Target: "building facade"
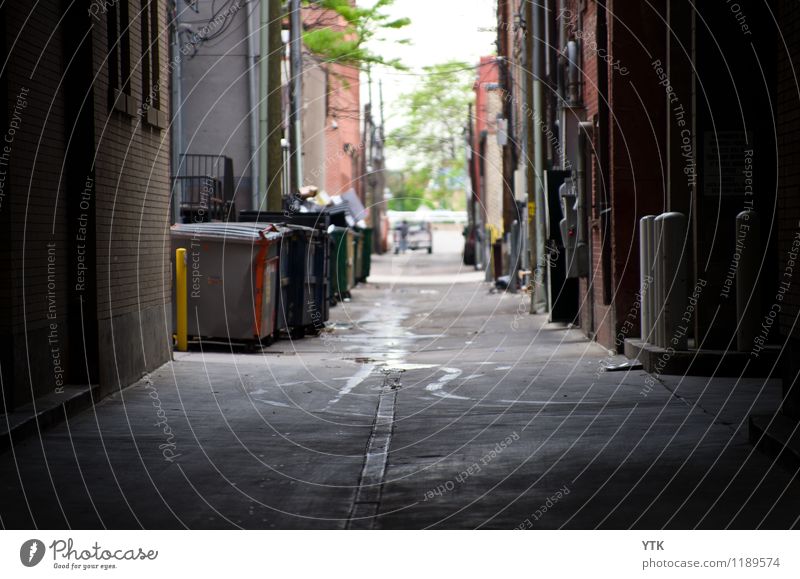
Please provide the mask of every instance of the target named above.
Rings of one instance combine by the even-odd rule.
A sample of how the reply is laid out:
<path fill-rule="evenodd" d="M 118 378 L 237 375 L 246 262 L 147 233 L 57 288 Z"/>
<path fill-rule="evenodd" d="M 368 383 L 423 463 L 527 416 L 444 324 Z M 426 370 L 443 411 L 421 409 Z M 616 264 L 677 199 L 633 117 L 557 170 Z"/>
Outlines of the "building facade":
<path fill-rule="evenodd" d="M 775 132 L 758 119 L 772 109 L 778 84 L 775 67 L 775 24 L 770 12 L 750 2 L 693 5 L 682 0 L 662 0 L 645 4 L 604 0 L 563 0 L 538 3 L 509 0 L 498 3 L 498 59 L 502 62 L 500 80 L 507 106 L 509 137 L 504 154 L 503 182 L 515 189 L 527 181 L 529 190 L 528 216 L 533 222 L 532 269 L 554 297 L 563 290 L 560 279 L 548 280 L 549 257 L 561 214 L 558 184 L 568 177 L 576 188 L 578 250 L 576 319 L 585 333 L 606 347 L 621 352 L 625 338 L 638 336 L 640 299 L 639 240 L 641 217 L 669 212 L 682 213 L 688 225 L 682 249 L 689 287 L 698 282 L 710 282 L 690 323 L 690 342 L 700 348 L 725 350 L 736 336 L 735 296 L 729 293 L 731 261 L 736 249 L 735 216 L 747 208 L 771 217 L 776 200 L 776 145 Z M 778 276 L 777 237 L 771 234 L 761 240 L 764 251 L 760 308 L 768 307 L 762 295 L 774 294 Z M 530 172 L 528 181 L 513 178 L 514 168 Z"/>
<path fill-rule="evenodd" d="M 175 138 L 173 155 L 220 155 L 232 159 L 235 188 L 235 210 L 249 209 L 264 201 L 264 192 L 257 191 L 258 175 L 259 125 L 261 40 L 260 1 L 248 2 L 237 0 L 220 6 L 202 0 L 189 7 L 180 5 L 176 13 L 179 53 L 186 52 L 175 80 L 180 84 L 179 103 L 175 108 Z M 335 196 L 357 186 L 361 175 L 360 76 L 358 67 L 322 61 L 304 47 L 302 81 L 302 134 L 301 149 L 304 185 L 312 185 Z M 331 11 L 313 5 L 302 8 L 303 27 L 307 30 L 320 26 L 340 30 L 345 27 L 342 17 Z M 282 65 L 284 110 L 288 110 L 290 72 L 289 59 L 286 53 Z M 287 18 L 282 26 L 288 40 L 289 23 Z"/>
<path fill-rule="evenodd" d="M 168 253 L 169 202 L 168 65 L 167 6 L 163 0 L 125 1 L 102 3 L 86 1 L 67 3 L 23 1 L 0 8 L 3 60 L 0 89 L 5 106 L 0 205 L 0 244 L 4 270 L 0 318 L 3 403 L 9 412 L 42 397 L 66 400 L 77 391 L 98 387 L 100 396 L 119 390 L 170 359 L 169 300 L 171 270 Z"/>

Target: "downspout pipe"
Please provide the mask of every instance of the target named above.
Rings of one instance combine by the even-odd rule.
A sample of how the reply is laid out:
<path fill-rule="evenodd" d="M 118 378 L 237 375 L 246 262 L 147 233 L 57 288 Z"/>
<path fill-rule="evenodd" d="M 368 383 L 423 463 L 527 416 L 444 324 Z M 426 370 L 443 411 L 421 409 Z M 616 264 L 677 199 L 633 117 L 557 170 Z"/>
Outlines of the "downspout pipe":
<path fill-rule="evenodd" d="M 576 256 L 579 276 L 584 277 L 589 275 L 589 268 L 588 264 L 589 256 L 589 214 L 587 210 L 589 197 L 586 159 L 590 152 L 594 127 L 593 122 L 583 121 L 579 123 L 578 151 L 576 172 L 577 176 L 577 192 L 576 201 L 577 223 Z"/>
<path fill-rule="evenodd" d="M 532 271 L 541 273 L 537 277 L 541 280 L 541 284 L 536 284 L 533 298 L 536 302 L 533 310 L 539 310 L 547 307 L 546 288 L 548 283 L 545 256 L 546 205 L 544 187 L 545 156 L 544 137 L 540 126 L 533 126 L 533 158 L 535 177 L 535 216 L 536 262 Z M 544 32 L 545 16 L 544 5 L 540 2 L 534 2 L 533 7 L 533 44 L 532 48 L 533 98 L 533 121 L 538 125 L 544 121 L 545 117 L 543 90 L 543 86 L 545 70 L 545 36 Z"/>
<path fill-rule="evenodd" d="M 302 12 L 300 0 L 290 0 L 290 71 L 291 75 L 290 84 L 292 89 L 291 108 L 291 122 L 289 130 L 291 134 L 290 142 L 292 146 L 294 189 L 290 194 L 297 192 L 303 187 L 302 119 L 303 115 L 303 93 L 302 89 L 303 75 L 302 32 Z"/>
<path fill-rule="evenodd" d="M 268 146 L 269 124 L 268 117 L 270 44 L 269 39 L 270 19 L 269 0 L 260 0 L 259 58 L 258 133 L 257 153 L 258 165 L 258 178 L 254 210 L 261 210 L 262 195 L 267 196 L 267 179 L 270 172 L 268 162 Z"/>
<path fill-rule="evenodd" d="M 259 114 L 260 106 L 256 74 L 258 63 L 256 44 L 256 16 L 253 10 L 245 10 L 247 21 L 247 64 L 249 103 L 250 137 L 250 154 L 251 196 L 252 208 L 257 210 L 260 202 L 259 195 L 260 178 L 259 155 Z"/>

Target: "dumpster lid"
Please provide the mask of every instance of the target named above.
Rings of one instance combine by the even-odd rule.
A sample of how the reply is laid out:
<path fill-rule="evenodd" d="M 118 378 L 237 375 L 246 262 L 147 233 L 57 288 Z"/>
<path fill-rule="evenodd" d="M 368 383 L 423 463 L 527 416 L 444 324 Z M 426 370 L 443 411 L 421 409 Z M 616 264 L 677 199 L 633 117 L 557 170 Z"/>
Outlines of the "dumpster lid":
<path fill-rule="evenodd" d="M 325 211 L 320 211 L 305 213 L 273 212 L 250 210 L 243 210 L 239 212 L 239 222 L 251 222 L 299 225 L 325 230 L 331 224 L 331 218 L 329 213 Z"/>
<path fill-rule="evenodd" d="M 252 243 L 260 239 L 279 240 L 288 229 L 280 225 L 265 223 L 192 223 L 190 224 L 176 224 L 171 227 L 171 236 L 185 238 L 214 239 L 226 242 L 247 242 Z"/>
<path fill-rule="evenodd" d="M 290 230 L 295 231 L 304 232 L 312 236 L 321 234 L 319 228 L 312 227 L 296 224 L 290 223 L 285 224 L 279 224 Z"/>

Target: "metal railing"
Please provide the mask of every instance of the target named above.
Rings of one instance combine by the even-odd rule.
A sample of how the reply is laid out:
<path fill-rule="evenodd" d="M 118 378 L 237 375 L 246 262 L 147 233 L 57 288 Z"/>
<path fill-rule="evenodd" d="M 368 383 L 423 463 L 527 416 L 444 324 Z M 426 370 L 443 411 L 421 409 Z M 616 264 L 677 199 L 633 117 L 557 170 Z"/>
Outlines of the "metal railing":
<path fill-rule="evenodd" d="M 179 219 L 185 223 L 189 222 L 227 220 L 233 214 L 234 202 L 234 187 L 233 162 L 231 158 L 221 155 L 183 153 L 180 158 L 177 174 L 172 179 L 173 193 L 172 198 L 179 206 Z"/>
<path fill-rule="evenodd" d="M 180 220 L 184 223 L 216 221 L 226 220 L 229 207 L 223 197 L 221 184 L 219 180 L 209 176 L 179 176 L 173 178 L 173 186 L 172 197 L 179 205 Z"/>

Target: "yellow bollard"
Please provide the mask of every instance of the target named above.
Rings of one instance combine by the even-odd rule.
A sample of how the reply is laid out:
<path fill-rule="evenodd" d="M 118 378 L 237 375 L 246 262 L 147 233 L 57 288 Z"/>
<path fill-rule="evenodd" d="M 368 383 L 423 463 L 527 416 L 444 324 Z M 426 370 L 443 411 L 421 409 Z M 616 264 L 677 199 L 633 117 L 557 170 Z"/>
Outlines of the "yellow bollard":
<path fill-rule="evenodd" d="M 188 322 L 187 265 L 186 248 L 180 248 L 176 250 L 176 311 L 177 325 L 176 329 L 177 337 L 177 350 L 183 352 L 188 351 Z"/>

